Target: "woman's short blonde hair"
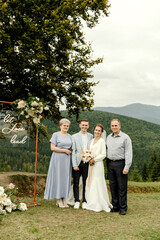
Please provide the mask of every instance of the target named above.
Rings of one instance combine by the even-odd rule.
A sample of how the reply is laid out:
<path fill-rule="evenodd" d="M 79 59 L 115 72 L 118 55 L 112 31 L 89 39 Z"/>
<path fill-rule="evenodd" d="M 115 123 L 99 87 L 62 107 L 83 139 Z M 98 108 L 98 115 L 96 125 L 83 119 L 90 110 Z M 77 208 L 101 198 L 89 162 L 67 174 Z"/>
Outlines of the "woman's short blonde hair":
<path fill-rule="evenodd" d="M 68 123 L 70 127 L 71 122 L 69 120 L 65 118 L 64 118 L 59 121 L 59 125 L 61 125 L 67 123 Z"/>

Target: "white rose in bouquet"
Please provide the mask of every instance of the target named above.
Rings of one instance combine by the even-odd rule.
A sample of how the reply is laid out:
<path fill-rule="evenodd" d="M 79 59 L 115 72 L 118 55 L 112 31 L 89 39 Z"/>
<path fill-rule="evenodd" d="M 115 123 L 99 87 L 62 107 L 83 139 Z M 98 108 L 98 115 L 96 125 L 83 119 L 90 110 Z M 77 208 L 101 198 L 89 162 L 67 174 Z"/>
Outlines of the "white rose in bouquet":
<path fill-rule="evenodd" d="M 94 157 L 90 150 L 85 151 L 87 152 L 82 152 L 81 155 L 82 161 L 85 163 L 89 162 L 93 157 L 94 159 Z"/>

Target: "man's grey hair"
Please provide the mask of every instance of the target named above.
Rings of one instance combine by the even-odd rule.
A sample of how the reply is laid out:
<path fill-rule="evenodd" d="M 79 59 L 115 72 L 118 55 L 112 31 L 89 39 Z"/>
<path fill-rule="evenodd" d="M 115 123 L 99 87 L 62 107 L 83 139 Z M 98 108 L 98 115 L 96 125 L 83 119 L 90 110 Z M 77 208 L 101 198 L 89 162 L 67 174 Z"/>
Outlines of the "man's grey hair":
<path fill-rule="evenodd" d="M 111 123 L 114 121 L 117 121 L 121 127 L 121 123 L 119 119 L 113 119 L 112 118 Z"/>

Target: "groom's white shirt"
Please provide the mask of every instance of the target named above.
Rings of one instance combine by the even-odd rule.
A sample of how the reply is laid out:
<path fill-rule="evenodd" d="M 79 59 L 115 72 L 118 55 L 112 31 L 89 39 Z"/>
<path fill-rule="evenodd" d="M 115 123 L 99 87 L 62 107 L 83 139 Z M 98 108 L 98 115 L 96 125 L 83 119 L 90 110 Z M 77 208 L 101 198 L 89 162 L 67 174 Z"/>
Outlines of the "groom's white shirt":
<path fill-rule="evenodd" d="M 78 167 L 81 161 L 81 152 L 85 150 L 84 149 L 82 139 L 82 135 L 81 131 L 73 135 L 72 136 L 72 166 L 74 167 Z M 87 147 L 86 151 L 89 148 L 90 142 L 93 138 L 93 135 L 87 132 L 86 131 L 87 141 Z"/>
<path fill-rule="evenodd" d="M 87 141 L 88 143 L 87 133 L 83 134 L 81 132 L 81 136 L 83 149 L 84 152 L 87 151 L 88 147 Z"/>

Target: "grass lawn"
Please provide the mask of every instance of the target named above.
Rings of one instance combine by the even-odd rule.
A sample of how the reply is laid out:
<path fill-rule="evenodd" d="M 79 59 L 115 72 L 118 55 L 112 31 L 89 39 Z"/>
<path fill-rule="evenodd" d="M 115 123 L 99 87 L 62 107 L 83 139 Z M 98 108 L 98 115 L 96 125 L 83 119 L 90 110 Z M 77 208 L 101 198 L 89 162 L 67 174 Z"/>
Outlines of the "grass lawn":
<path fill-rule="evenodd" d="M 26 212 L 17 211 L 2 217 L 0 217 L 0 239 L 5 240 L 33 240 L 31 239 L 40 240 L 82 240 L 80 239 L 88 240 L 92 239 L 101 240 L 143 240 L 160 240 L 160 192 L 150 193 L 128 193 L 128 210 L 127 215 L 123 216 L 119 215 L 119 213 L 107 213 L 103 212 L 97 213 L 92 211 L 82 210 L 83 209 L 76 210 L 71 207 L 68 209 L 61 209 L 55 206 L 55 200 L 49 201 L 41 199 L 36 199 L 37 202 L 41 203 L 41 206 L 28 208 Z"/>

